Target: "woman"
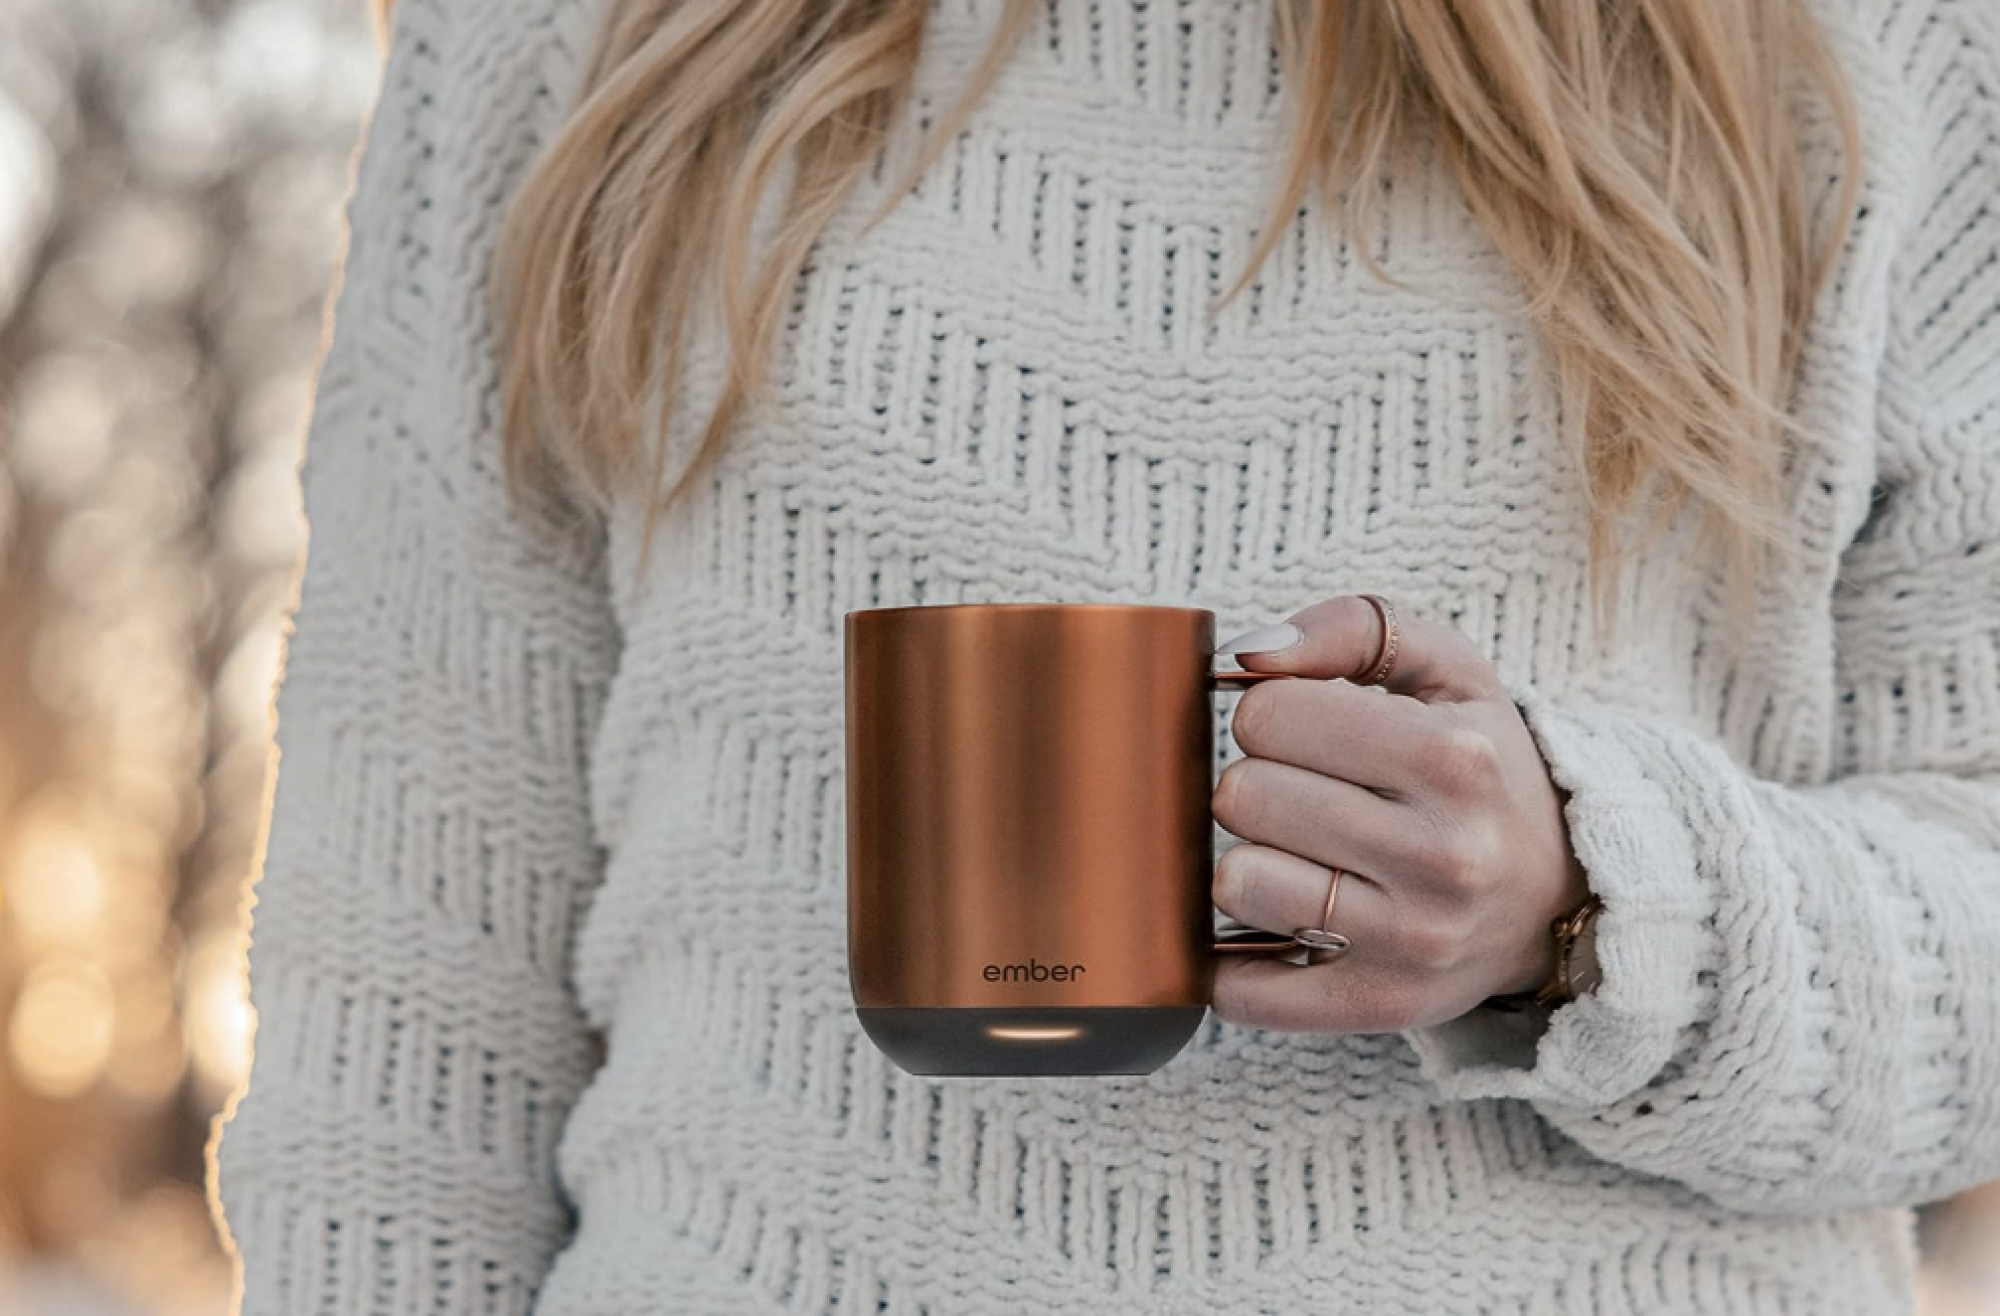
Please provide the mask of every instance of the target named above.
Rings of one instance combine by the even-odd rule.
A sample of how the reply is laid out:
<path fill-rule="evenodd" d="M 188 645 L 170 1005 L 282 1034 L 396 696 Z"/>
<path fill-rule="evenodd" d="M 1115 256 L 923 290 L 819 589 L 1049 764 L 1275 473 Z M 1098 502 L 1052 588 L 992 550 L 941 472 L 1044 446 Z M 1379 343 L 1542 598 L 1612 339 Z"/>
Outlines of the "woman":
<path fill-rule="evenodd" d="M 2000 1174 L 2000 30 L 1971 0 L 1653 0 L 1632 4 L 1170 0 L 403 0 L 351 212 L 351 244 L 302 479 L 313 536 L 278 708 L 281 754 L 250 958 L 258 1057 L 218 1149 L 218 1185 L 254 1312 L 1306 1312 L 1884 1313 L 1911 1306 L 1913 1206 Z M 1017 599 L 1209 606 L 1229 632 L 1295 622 L 1300 644 L 1226 643 L 1246 666 L 1321 679 L 1264 683 L 1225 707 L 1215 905 L 1254 927 L 1338 931 L 1346 954 L 1223 965 L 1212 1014 L 1187 1050 L 1149 1077 L 939 1082 L 904 1075 L 860 1034 L 845 978 L 841 695 L 843 614 L 870 606 Z M 1554 920 L 1602 902 L 1568 991 L 1520 1004 L 1557 971 Z"/>

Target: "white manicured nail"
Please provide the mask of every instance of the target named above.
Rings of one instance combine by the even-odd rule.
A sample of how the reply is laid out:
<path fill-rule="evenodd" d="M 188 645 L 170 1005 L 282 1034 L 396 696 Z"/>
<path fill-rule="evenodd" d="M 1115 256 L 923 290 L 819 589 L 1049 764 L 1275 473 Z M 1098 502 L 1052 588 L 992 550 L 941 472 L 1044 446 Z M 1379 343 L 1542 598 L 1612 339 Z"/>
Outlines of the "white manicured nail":
<path fill-rule="evenodd" d="M 1294 623 L 1282 622 L 1253 628 L 1225 641 L 1213 651 L 1218 654 L 1257 653 L 1275 653 L 1288 649 L 1303 640 L 1303 632 Z"/>

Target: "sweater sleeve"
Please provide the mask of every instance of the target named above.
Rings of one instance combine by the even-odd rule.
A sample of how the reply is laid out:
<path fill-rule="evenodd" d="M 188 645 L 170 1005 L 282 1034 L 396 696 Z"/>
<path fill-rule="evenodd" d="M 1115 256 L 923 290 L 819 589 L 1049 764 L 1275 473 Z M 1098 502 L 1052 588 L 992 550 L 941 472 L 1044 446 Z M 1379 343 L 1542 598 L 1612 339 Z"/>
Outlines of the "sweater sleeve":
<path fill-rule="evenodd" d="M 1934 90 L 1918 131 L 1930 141 L 1892 267 L 1878 399 L 1875 503 L 1845 552 L 1833 594 L 1835 771 L 1826 781 L 1792 787 L 1751 775 L 1706 731 L 1668 717 L 1517 680 L 1509 685 L 1567 800 L 1572 844 L 1605 908 L 1598 925 L 1599 988 L 1548 1013 L 1480 1011 L 1407 1033 L 1425 1072 L 1448 1098 L 1519 1097 L 1597 1157 L 1684 1183 L 1733 1208 L 1774 1213 L 1923 1204 L 2000 1175 L 2000 99 L 2000 47 L 1983 12 L 1939 5 L 1933 64 L 1911 70 Z"/>
<path fill-rule="evenodd" d="M 347 249 L 300 474 L 310 539 L 295 593 L 275 710 L 278 758 L 250 915 L 249 992 L 256 1019 L 254 1065 L 212 1138 L 212 1188 L 239 1260 L 245 1316 L 346 1312 L 525 1313 L 574 1221 L 555 1171 L 555 1149 L 568 1111 L 597 1063 L 596 1043 L 569 985 L 570 933 L 601 879 L 585 773 L 617 647 L 600 533 L 567 534 L 508 505 L 498 459 L 496 358 L 484 271 L 500 216 L 495 200 L 528 159 L 542 88 L 541 48 L 469 0 L 399 0 L 382 85 L 349 200 Z"/>

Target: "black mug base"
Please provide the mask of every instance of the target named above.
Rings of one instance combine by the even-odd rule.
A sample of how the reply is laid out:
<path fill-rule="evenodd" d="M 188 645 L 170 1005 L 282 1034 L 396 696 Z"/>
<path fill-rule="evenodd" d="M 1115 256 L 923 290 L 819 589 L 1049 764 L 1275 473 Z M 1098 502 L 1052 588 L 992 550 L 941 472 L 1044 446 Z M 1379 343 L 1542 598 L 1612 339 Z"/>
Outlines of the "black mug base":
<path fill-rule="evenodd" d="M 1136 1007 L 1041 1007 L 1005 1008 L 855 1007 L 860 1025 L 877 1047 L 901 1068 L 914 1075 L 941 1077 L 1044 1077 L 1082 1075 L 1144 1075 L 1160 1068 L 1186 1045 L 1206 1014 L 1206 1005 Z"/>

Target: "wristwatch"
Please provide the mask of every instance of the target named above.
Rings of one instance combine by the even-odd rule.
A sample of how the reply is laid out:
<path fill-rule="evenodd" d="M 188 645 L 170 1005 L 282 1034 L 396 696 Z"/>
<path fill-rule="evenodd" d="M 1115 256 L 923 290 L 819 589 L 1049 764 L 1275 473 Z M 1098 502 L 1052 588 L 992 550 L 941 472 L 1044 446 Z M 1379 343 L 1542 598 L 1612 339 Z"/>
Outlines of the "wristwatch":
<path fill-rule="evenodd" d="M 1538 989 L 1489 997 L 1480 1003 L 1483 1007 L 1512 1013 L 1533 1006 L 1552 1006 L 1570 1001 L 1593 990 L 1602 979 L 1595 951 L 1595 921 L 1603 906 L 1602 899 L 1593 894 L 1575 910 L 1552 921 L 1551 926 L 1557 948 L 1555 968 L 1549 980 Z"/>

